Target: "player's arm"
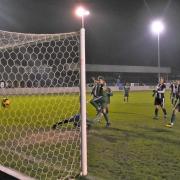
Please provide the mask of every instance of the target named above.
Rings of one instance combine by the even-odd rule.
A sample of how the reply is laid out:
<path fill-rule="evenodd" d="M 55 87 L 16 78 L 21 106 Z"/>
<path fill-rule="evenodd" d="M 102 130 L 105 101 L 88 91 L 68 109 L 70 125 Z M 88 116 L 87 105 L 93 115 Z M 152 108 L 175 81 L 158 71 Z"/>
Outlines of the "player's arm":
<path fill-rule="evenodd" d="M 154 97 L 157 92 L 158 91 L 154 89 L 153 92 L 152 96 Z"/>
<path fill-rule="evenodd" d="M 113 96 L 113 93 L 111 89 L 109 88 L 107 88 L 107 93 L 109 96 Z"/>
<path fill-rule="evenodd" d="M 165 93 L 166 88 L 165 85 L 161 91 L 158 90 L 157 92 L 160 93 Z"/>
<path fill-rule="evenodd" d="M 165 89 L 161 90 L 163 91 L 156 91 L 159 93 L 165 93 Z"/>
<path fill-rule="evenodd" d="M 130 91 L 130 85 L 128 88 L 128 91 Z"/>
<path fill-rule="evenodd" d="M 113 92 L 112 91 L 108 94 L 111 96 L 113 96 Z"/>

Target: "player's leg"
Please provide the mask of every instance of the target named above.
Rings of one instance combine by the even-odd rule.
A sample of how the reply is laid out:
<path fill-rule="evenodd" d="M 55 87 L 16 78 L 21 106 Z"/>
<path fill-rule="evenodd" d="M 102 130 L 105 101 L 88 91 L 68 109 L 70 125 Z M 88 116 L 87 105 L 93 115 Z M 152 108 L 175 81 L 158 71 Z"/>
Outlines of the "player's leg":
<path fill-rule="evenodd" d="M 173 106 L 175 102 L 176 97 L 175 99 L 175 94 L 173 92 L 171 96 L 171 102 Z"/>
<path fill-rule="evenodd" d="M 165 101 L 164 97 L 161 101 L 161 107 L 164 115 L 164 119 L 168 118 L 167 117 L 167 112 L 165 106 Z"/>
<path fill-rule="evenodd" d="M 158 112 L 159 114 L 159 107 L 161 107 L 163 111 L 164 115 L 164 119 L 166 117 L 167 113 L 166 114 L 166 109 L 164 107 L 164 99 L 156 98 L 155 99 L 155 103 L 154 101 L 155 108 L 154 115 L 153 119 L 159 119 Z"/>
<path fill-rule="evenodd" d="M 171 116 L 171 120 L 169 124 L 166 125 L 166 127 L 172 127 L 174 125 L 176 118 L 176 113 L 179 112 L 180 108 L 179 106 L 178 108 L 174 109 Z"/>
<path fill-rule="evenodd" d="M 66 119 L 62 120 L 54 124 L 53 123 L 52 129 L 56 129 L 57 127 L 63 125 L 61 124 L 65 124 L 69 122 L 69 119 Z"/>
<path fill-rule="evenodd" d="M 173 103 L 174 107 L 175 106 L 177 102 L 179 97 L 177 96 L 179 95 L 175 95 L 174 105 Z"/>
<path fill-rule="evenodd" d="M 109 115 L 106 110 L 107 110 L 107 105 L 108 104 L 104 103 L 102 105 L 102 112 L 106 122 L 106 127 L 110 127 L 110 122 Z"/>
<path fill-rule="evenodd" d="M 99 98 L 95 98 L 90 101 L 91 104 L 94 108 L 95 106 L 96 111 L 99 111 L 101 108 L 99 105 L 101 101 L 102 97 L 97 97 Z"/>
<path fill-rule="evenodd" d="M 124 102 L 127 102 L 127 94 L 125 92 L 124 97 Z"/>
<path fill-rule="evenodd" d="M 159 119 L 158 115 L 159 109 L 159 105 L 155 105 L 155 108 L 154 115 L 153 119 Z"/>
<path fill-rule="evenodd" d="M 76 126 L 80 120 L 80 115 L 78 114 L 68 119 L 65 119 L 60 121 L 56 123 L 52 126 L 52 129 L 56 129 L 59 125 L 60 126 L 64 124 L 71 123 L 75 124 L 73 125 Z"/>
<path fill-rule="evenodd" d="M 154 115 L 153 119 L 158 119 L 158 114 L 160 102 L 159 98 L 155 98 L 154 104 L 155 106 Z"/>
<path fill-rule="evenodd" d="M 109 108 L 110 104 L 107 104 L 106 111 L 107 114 L 109 114 Z"/>

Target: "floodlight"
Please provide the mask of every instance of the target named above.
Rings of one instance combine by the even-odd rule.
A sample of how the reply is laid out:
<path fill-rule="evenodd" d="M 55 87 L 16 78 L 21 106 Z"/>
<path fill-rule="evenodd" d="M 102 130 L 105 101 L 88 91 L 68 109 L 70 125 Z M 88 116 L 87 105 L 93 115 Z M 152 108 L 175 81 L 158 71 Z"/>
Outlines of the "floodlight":
<path fill-rule="evenodd" d="M 162 33 L 164 30 L 164 26 L 162 21 L 158 20 L 154 21 L 153 21 L 151 25 L 151 29 L 153 33 L 158 34 Z"/>
<path fill-rule="evenodd" d="M 76 15 L 80 17 L 86 16 L 90 14 L 90 12 L 82 7 L 78 7 L 76 10 Z"/>

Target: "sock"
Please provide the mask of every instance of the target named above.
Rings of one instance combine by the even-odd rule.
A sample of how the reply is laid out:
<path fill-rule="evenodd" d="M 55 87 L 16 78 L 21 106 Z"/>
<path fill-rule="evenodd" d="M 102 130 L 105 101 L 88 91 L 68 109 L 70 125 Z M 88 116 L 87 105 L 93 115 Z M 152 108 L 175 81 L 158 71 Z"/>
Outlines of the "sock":
<path fill-rule="evenodd" d="M 174 124 L 176 117 L 175 113 L 173 111 L 171 118 L 171 124 Z"/>
<path fill-rule="evenodd" d="M 106 123 L 109 123 L 109 117 L 107 113 L 103 113 L 104 117 L 106 121 Z"/>
<path fill-rule="evenodd" d="M 155 108 L 155 115 L 157 118 L 158 114 L 158 108 Z"/>
<path fill-rule="evenodd" d="M 162 108 L 164 115 L 167 115 L 166 109 L 164 108 Z"/>

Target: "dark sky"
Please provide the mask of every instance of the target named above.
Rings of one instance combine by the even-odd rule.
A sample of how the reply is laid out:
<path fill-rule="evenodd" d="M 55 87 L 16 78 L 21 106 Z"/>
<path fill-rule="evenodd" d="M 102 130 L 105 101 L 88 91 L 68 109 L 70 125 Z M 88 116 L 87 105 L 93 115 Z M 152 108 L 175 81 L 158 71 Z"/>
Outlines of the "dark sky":
<path fill-rule="evenodd" d="M 173 66 L 177 68 L 180 64 L 180 0 L 80 0 L 4 0 L 0 0 L 0 29 L 2 30 L 32 33 L 53 33 L 77 31 L 80 26 L 80 20 L 74 16 L 74 10 L 77 4 L 84 4 L 90 10 L 91 15 L 86 18 L 86 40 L 87 63 L 106 64 L 135 65 L 157 65 L 157 37 L 150 32 L 150 24 L 152 20 L 160 17 L 164 20 L 166 28 L 160 39 L 161 47 L 161 66 Z"/>

